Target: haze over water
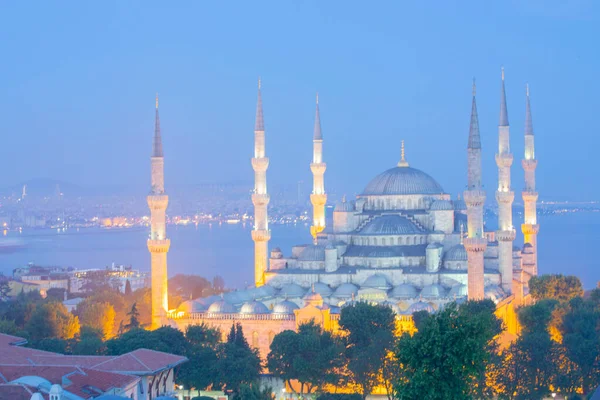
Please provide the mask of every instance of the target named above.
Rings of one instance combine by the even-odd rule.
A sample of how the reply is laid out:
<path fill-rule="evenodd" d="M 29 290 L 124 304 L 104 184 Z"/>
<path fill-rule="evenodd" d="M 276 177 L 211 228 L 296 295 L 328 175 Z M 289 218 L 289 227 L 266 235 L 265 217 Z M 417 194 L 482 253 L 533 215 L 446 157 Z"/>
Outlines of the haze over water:
<path fill-rule="evenodd" d="M 25 231 L 20 235 L 26 242 L 27 248 L 18 252 L 0 254 L 0 272 L 9 275 L 15 267 L 32 262 L 41 265 L 73 266 L 79 269 L 92 268 L 101 268 L 112 263 L 131 265 L 136 269 L 149 270 L 150 256 L 145 246 L 148 233 L 145 229 L 84 229 L 61 232 L 46 229 Z M 250 225 L 210 225 L 168 227 L 168 233 L 172 243 L 168 256 L 169 277 L 179 273 L 200 275 L 209 279 L 216 275 L 222 275 L 228 287 L 239 288 L 253 282 L 253 243 L 250 238 Z M 539 274 L 556 273 L 571 274 L 580 277 L 586 289 L 595 287 L 600 278 L 596 252 L 592 251 L 600 240 L 600 212 L 579 213 L 539 217 L 540 228 L 539 241 Z M 308 227 L 303 225 L 271 225 L 272 237 L 269 248 L 280 247 L 287 256 L 293 245 L 307 243 L 311 240 Z M 9 232 L 8 237 L 19 236 L 17 232 Z"/>

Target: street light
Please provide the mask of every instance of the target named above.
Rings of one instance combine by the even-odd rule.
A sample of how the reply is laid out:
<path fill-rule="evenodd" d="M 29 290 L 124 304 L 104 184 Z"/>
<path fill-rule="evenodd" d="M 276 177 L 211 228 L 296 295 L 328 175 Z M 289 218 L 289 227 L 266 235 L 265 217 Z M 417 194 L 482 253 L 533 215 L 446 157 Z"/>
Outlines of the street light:
<path fill-rule="evenodd" d="M 555 393 L 553 393 L 551 394 L 552 398 L 555 398 L 557 394 Z"/>

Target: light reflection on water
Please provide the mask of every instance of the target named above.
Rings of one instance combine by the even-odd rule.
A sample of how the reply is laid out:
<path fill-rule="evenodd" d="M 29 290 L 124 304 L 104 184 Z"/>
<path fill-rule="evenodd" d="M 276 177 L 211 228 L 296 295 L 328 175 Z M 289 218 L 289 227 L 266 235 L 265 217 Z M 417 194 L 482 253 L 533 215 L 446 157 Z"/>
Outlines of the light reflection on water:
<path fill-rule="evenodd" d="M 32 262 L 41 265 L 73 266 L 79 268 L 101 268 L 112 263 L 129 265 L 144 270 L 149 270 L 150 257 L 145 244 L 148 236 L 148 229 L 71 229 L 59 232 L 51 229 L 35 230 L 25 230 L 21 233 L 9 231 L 1 240 L 23 239 L 26 246 L 18 251 L 0 253 L 0 272 L 9 275 L 15 267 Z M 169 275 L 180 273 L 196 274 L 211 278 L 217 274 L 223 276 L 228 286 L 240 287 L 253 282 L 253 243 L 250 238 L 251 225 L 212 224 L 208 225 L 169 226 L 168 230 L 171 246 L 168 257 Z M 539 240 L 539 273 L 560 273 L 577 275 L 582 279 L 586 288 L 593 288 L 600 279 L 600 267 L 596 251 L 591 250 L 600 243 L 600 213 L 580 213 L 555 216 L 544 216 L 539 218 L 540 229 Z M 270 248 L 280 247 L 286 255 L 290 253 L 292 245 L 312 242 L 307 225 L 271 225 L 272 233 Z M 522 236 L 519 232 L 517 239 L 522 241 Z"/>

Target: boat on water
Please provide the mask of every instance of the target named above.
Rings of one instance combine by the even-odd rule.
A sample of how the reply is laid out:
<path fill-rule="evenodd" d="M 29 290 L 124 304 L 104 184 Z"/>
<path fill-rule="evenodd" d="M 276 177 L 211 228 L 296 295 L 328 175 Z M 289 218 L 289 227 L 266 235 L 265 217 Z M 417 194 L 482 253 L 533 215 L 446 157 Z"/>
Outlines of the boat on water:
<path fill-rule="evenodd" d="M 236 224 L 241 222 L 241 220 L 239 219 L 228 219 L 226 222 L 229 224 Z"/>

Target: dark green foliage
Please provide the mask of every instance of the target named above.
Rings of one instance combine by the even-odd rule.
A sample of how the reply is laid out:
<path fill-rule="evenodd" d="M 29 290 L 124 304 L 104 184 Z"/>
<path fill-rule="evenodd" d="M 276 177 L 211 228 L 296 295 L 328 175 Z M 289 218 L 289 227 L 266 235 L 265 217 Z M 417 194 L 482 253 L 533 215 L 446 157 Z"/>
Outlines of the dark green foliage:
<path fill-rule="evenodd" d="M 69 341 L 63 339 L 53 338 L 42 338 L 44 339 L 37 340 L 30 343 L 34 348 L 41 350 L 52 352 L 65 354 L 70 352 L 69 345 Z"/>
<path fill-rule="evenodd" d="M 7 302 L 0 302 L 0 316 L 5 319 L 14 321 L 17 326 L 21 329 L 24 329 L 32 314 L 37 304 L 42 304 L 44 301 L 37 290 L 26 293 L 22 292 L 12 300 Z"/>
<path fill-rule="evenodd" d="M 66 290 L 61 288 L 51 288 L 47 290 L 46 295 L 46 299 L 50 301 L 56 301 L 60 302 L 64 301 L 65 297 Z"/>
<path fill-rule="evenodd" d="M 583 297 L 583 289 L 580 279 L 574 276 L 564 276 L 561 274 L 556 274 L 554 275 L 544 275 L 532 277 L 529 282 L 529 287 L 532 297 L 537 300 L 546 299 L 553 299 L 562 302 L 566 302 L 575 297 Z"/>
<path fill-rule="evenodd" d="M 397 398 L 409 400 L 433 400 L 481 398 L 489 394 L 484 392 L 485 372 L 495 351 L 495 338 L 501 331 L 501 322 L 494 316 L 495 304 L 488 300 L 478 302 L 470 301 L 458 306 L 454 303 L 447 304 L 444 309 L 433 315 L 423 316 L 420 322 L 420 330 L 412 336 L 405 334 L 400 338 L 396 353 L 399 363 L 403 366 L 398 370 L 399 378 L 395 386 Z"/>
<path fill-rule="evenodd" d="M 385 359 L 393 349 L 394 343 L 395 321 L 395 314 L 389 307 L 381 305 L 374 305 L 364 302 L 359 302 L 342 308 L 339 323 L 340 327 L 344 332 L 346 365 L 349 374 L 348 379 L 350 383 L 358 387 L 364 400 L 380 382 Z"/>
<path fill-rule="evenodd" d="M 358 394 L 333 394 L 325 393 L 327 394 L 322 394 L 317 397 L 316 400 L 362 400 L 362 396 Z"/>
<path fill-rule="evenodd" d="M 37 341 L 48 338 L 71 339 L 78 333 L 80 328 L 78 319 L 66 310 L 65 306 L 62 303 L 54 302 L 37 305 L 25 327 L 32 341 Z"/>
<path fill-rule="evenodd" d="M 103 333 L 99 330 L 84 326 L 81 329 L 78 339 L 71 344 L 71 352 L 75 355 L 104 355 L 106 352 L 106 346 L 103 340 Z"/>
<path fill-rule="evenodd" d="M 243 384 L 240 386 L 239 393 L 235 394 L 232 398 L 232 400 L 274 400 L 276 396 L 272 393 L 272 389 L 267 387 L 268 388 L 261 389 L 257 383 L 249 385 L 250 384 Z"/>
<path fill-rule="evenodd" d="M 140 328 L 139 313 L 137 309 L 137 303 L 134 302 L 130 310 L 127 314 L 129 318 L 129 322 L 125 325 L 125 329 L 129 330 L 136 329 Z"/>
<path fill-rule="evenodd" d="M 341 341 L 329 332 L 323 331 L 321 327 L 316 325 L 312 321 L 300 325 L 297 332 L 287 330 L 276 335 L 270 347 L 270 352 L 267 358 L 267 367 L 274 376 L 283 379 L 291 387 L 290 380 L 297 380 L 301 386 L 300 393 L 321 389 L 325 384 L 335 384 L 339 379 L 337 371 L 343 366 L 342 356 L 343 348 Z"/>
<path fill-rule="evenodd" d="M 251 349 L 243 335 L 241 324 L 237 323 L 231 329 L 226 342 L 220 345 L 218 351 L 218 356 L 216 380 L 219 382 L 221 387 L 226 390 L 230 390 L 235 394 L 239 393 L 242 384 L 251 384 L 257 381 L 261 368 L 260 358 L 256 349 Z"/>
<path fill-rule="evenodd" d="M 8 279 L 4 278 L 0 273 L 0 301 L 3 301 L 8 300 L 11 289 L 9 285 Z"/>
<path fill-rule="evenodd" d="M 125 288 L 124 291 L 124 295 L 127 296 L 131 296 L 132 292 L 131 284 L 129 280 L 126 280 Z"/>
<path fill-rule="evenodd" d="M 195 397 L 194 397 L 190 400 L 214 400 L 214 398 L 213 397 L 203 396 L 197 396 Z"/>
<path fill-rule="evenodd" d="M 204 389 L 217 381 L 217 365 L 218 361 L 217 354 L 217 348 L 221 334 L 219 330 L 208 326 L 204 324 L 200 325 L 191 325 L 187 327 L 185 336 L 189 344 L 187 355 L 189 361 L 182 366 L 178 375 L 178 381 L 186 387 L 200 389 Z"/>

